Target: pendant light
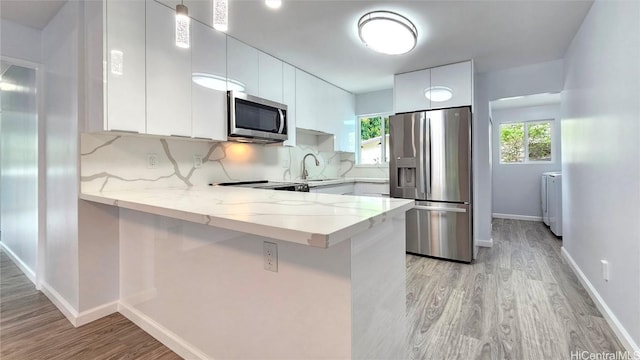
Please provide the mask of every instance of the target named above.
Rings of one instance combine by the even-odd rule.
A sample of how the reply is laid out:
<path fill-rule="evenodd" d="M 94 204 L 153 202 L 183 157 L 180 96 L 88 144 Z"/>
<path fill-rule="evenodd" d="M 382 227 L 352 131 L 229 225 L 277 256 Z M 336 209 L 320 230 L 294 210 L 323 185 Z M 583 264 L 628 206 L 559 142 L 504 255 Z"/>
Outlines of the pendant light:
<path fill-rule="evenodd" d="M 183 48 L 189 48 L 190 44 L 190 19 L 188 15 L 188 9 L 183 3 L 176 5 L 176 15 L 175 32 L 176 46 Z"/>
<path fill-rule="evenodd" d="M 214 29 L 225 33 L 228 29 L 228 0 L 213 0 L 213 25 Z"/>

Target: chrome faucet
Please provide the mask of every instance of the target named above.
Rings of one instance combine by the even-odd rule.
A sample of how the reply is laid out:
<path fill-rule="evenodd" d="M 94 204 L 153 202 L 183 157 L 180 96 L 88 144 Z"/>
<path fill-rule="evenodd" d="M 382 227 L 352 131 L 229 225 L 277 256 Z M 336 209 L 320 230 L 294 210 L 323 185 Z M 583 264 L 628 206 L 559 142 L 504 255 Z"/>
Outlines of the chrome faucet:
<path fill-rule="evenodd" d="M 308 156 L 312 156 L 315 160 L 315 165 L 318 166 L 320 165 L 319 161 L 315 155 L 311 153 L 307 153 L 303 158 L 302 165 L 303 165 L 302 170 L 301 180 L 306 180 L 308 176 L 308 172 L 306 168 L 306 162 L 305 164 L 306 159 Z"/>

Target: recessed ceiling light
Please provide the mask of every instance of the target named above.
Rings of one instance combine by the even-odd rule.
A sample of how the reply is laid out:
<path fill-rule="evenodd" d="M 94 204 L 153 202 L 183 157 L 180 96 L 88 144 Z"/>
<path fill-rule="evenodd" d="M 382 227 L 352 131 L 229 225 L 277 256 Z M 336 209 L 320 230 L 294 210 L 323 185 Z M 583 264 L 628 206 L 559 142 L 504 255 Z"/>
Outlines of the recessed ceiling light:
<path fill-rule="evenodd" d="M 396 13 L 385 11 L 373 11 L 362 16 L 358 22 L 359 37 L 364 44 L 375 51 L 386 54 L 395 55 L 407 53 L 415 47 L 417 40 L 417 30 L 414 24 L 406 18 Z"/>
<path fill-rule="evenodd" d="M 447 101 L 451 99 L 453 95 L 453 91 L 449 88 L 444 86 L 433 86 L 425 89 L 424 94 L 426 98 L 432 101 L 437 102 L 442 102 Z"/>
<path fill-rule="evenodd" d="M 265 2 L 266 6 L 273 9 L 277 9 L 280 8 L 282 4 L 282 0 L 265 0 Z"/>
<path fill-rule="evenodd" d="M 238 81 L 232 79 L 228 79 L 224 77 L 205 73 L 192 73 L 192 81 L 197 84 L 206 88 L 222 91 L 226 91 L 228 90 L 244 92 L 245 90 L 245 85 Z"/>

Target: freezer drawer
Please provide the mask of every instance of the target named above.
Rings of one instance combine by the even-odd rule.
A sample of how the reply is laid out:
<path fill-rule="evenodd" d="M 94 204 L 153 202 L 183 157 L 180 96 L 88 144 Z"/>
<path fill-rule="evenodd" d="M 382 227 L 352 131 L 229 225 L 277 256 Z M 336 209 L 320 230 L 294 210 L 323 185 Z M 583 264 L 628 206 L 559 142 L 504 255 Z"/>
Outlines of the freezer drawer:
<path fill-rule="evenodd" d="M 406 252 L 411 253 L 467 262 L 471 262 L 473 254 L 472 229 L 472 214 L 470 205 L 445 203 L 416 201 L 416 206 L 406 213 Z"/>

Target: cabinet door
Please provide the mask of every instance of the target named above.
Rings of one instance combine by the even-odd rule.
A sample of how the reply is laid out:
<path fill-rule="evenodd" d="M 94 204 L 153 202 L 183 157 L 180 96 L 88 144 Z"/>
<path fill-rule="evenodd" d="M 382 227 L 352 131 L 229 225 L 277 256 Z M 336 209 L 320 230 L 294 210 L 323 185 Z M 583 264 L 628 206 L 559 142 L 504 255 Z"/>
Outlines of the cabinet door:
<path fill-rule="evenodd" d="M 106 3 L 107 61 L 107 113 L 106 130 L 119 130 L 146 133 L 145 95 L 145 2 L 130 2 L 112 1 Z"/>
<path fill-rule="evenodd" d="M 259 96 L 266 99 L 280 103 L 283 103 L 283 62 L 263 52 L 258 52 L 259 68 Z"/>
<path fill-rule="evenodd" d="M 312 130 L 316 129 L 317 110 L 316 107 L 318 90 L 317 85 L 318 79 L 302 70 L 297 69 L 295 70 L 296 92 L 296 126 L 303 129 Z"/>
<path fill-rule="evenodd" d="M 332 85 L 325 81 L 314 77 L 316 89 L 317 87 L 315 110 L 317 118 L 316 119 L 316 127 L 311 130 L 315 130 L 330 134 L 336 134 L 335 126 L 337 114 L 335 110 L 336 88 Z"/>
<path fill-rule="evenodd" d="M 226 86 L 224 80 L 226 76 L 226 35 L 198 22 L 193 21 L 192 25 L 191 44 L 191 66 L 192 76 L 211 76 L 220 80 L 218 89 L 212 89 L 213 86 L 191 81 L 192 107 L 192 137 L 205 138 L 222 141 L 227 141 L 227 109 Z"/>
<path fill-rule="evenodd" d="M 355 184 L 355 189 L 354 193 L 357 195 L 364 196 L 385 197 L 389 197 L 389 183 L 362 183 L 360 182 Z"/>
<path fill-rule="evenodd" d="M 356 136 L 355 96 L 349 92 L 339 89 L 339 95 L 336 103 L 338 118 L 337 130 L 336 134 L 337 138 L 337 145 L 336 150 L 346 152 L 355 152 Z"/>
<path fill-rule="evenodd" d="M 175 46 L 175 11 L 154 1 L 147 1 L 146 31 L 147 49 L 146 63 L 147 121 L 147 133 L 157 135 L 168 135 L 191 136 L 191 55 L 190 48 L 185 49 Z"/>
<path fill-rule="evenodd" d="M 258 50 L 250 46 L 231 37 L 227 37 L 227 75 L 229 79 L 241 82 L 245 87 L 245 92 L 255 96 L 259 96 L 259 67 Z"/>
<path fill-rule="evenodd" d="M 283 63 L 283 102 L 287 107 L 287 112 L 288 140 L 284 142 L 284 146 L 296 146 L 297 141 L 296 140 L 296 69 L 289 64 Z"/>
<path fill-rule="evenodd" d="M 443 86 L 452 90 L 453 95 L 451 99 L 446 101 L 431 101 L 431 108 L 433 109 L 472 105 L 472 66 L 470 61 L 442 66 L 431 69 L 431 86 Z"/>
<path fill-rule="evenodd" d="M 339 184 L 335 185 L 329 185 L 314 187 L 310 188 L 310 192 L 321 193 L 331 194 L 350 195 L 354 195 L 354 184 Z"/>
<path fill-rule="evenodd" d="M 417 71 L 395 75 L 394 82 L 394 112 L 398 113 L 405 112 L 409 112 L 421 110 L 427 110 L 431 108 L 431 102 L 424 96 L 424 91 L 431 86 L 431 76 L 430 69 Z"/>

